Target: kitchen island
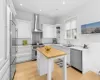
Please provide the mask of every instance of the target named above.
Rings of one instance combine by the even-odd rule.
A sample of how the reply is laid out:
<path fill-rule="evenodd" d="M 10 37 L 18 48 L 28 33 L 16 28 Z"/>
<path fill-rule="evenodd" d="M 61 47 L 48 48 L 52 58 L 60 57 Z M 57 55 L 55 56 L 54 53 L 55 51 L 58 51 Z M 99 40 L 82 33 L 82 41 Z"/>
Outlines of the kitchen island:
<path fill-rule="evenodd" d="M 64 59 L 63 60 L 63 69 L 62 67 L 63 71 L 63 80 L 67 80 L 67 70 L 66 59 L 67 61 L 66 57 L 66 53 L 62 51 L 58 50 L 54 48 L 51 48 L 51 49 L 48 53 L 45 49 L 45 47 L 40 47 L 42 48 L 37 48 L 37 63 L 38 71 L 40 75 L 41 76 L 47 74 L 47 80 L 52 80 L 52 75 L 51 77 L 52 73 L 52 72 L 54 68 L 54 60 L 60 58 Z"/>

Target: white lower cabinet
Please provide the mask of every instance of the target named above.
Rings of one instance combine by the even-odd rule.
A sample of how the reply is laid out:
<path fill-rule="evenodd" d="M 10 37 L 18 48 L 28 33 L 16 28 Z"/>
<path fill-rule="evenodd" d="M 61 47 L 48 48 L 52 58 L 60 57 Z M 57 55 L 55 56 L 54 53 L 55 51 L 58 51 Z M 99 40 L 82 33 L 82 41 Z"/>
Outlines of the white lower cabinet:
<path fill-rule="evenodd" d="M 0 80 L 10 80 L 10 60 L 7 60 L 7 61 L 0 71 Z"/>
<path fill-rule="evenodd" d="M 2 79 L 3 80 L 10 80 L 10 66 L 5 73 L 5 74 Z"/>
<path fill-rule="evenodd" d="M 44 75 L 48 73 L 48 60 L 43 54 L 38 51 L 37 52 L 37 63 L 38 71 L 40 75 L 40 76 Z M 54 67 L 53 68 L 54 64 L 52 59 L 52 68 L 51 72 L 52 72 Z"/>
<path fill-rule="evenodd" d="M 33 59 L 32 46 L 30 45 L 26 46 L 18 46 L 18 51 L 16 55 L 16 62 L 18 63 L 32 60 Z"/>
<path fill-rule="evenodd" d="M 66 52 L 67 56 L 66 55 L 67 59 L 67 64 L 71 65 L 70 64 L 70 48 L 67 47 L 65 48 Z"/>

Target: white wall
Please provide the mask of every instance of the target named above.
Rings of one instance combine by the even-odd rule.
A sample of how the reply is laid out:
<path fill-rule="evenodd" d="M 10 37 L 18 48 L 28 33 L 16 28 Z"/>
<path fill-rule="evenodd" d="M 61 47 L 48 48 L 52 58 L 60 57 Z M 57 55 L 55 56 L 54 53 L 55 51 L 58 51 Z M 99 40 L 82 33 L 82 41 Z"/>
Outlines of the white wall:
<path fill-rule="evenodd" d="M 70 40 L 72 43 L 78 45 L 86 43 L 86 44 L 90 44 L 89 47 L 89 51 L 88 55 L 90 55 L 88 59 L 89 63 L 88 63 L 90 66 L 90 70 L 97 72 L 100 71 L 100 61 L 99 63 L 100 59 L 100 48 L 99 50 L 100 46 L 100 34 L 84 34 L 86 35 L 81 34 L 81 25 L 84 24 L 95 22 L 96 22 L 100 21 L 100 0 L 91 0 L 86 4 L 85 4 L 82 6 L 69 13 L 67 16 L 62 16 L 64 17 L 57 18 L 57 23 L 61 23 L 62 24 L 62 28 L 61 35 L 63 35 L 64 35 L 64 21 L 68 19 L 69 18 L 73 17 L 77 17 L 77 27 L 78 31 L 77 36 L 78 34 L 78 39 L 76 40 Z M 66 43 L 67 41 L 68 40 L 64 40 L 64 36 L 63 37 L 61 36 L 61 43 Z"/>
<path fill-rule="evenodd" d="M 0 0 L 0 59 L 3 58 L 5 58 L 5 54 L 6 50 L 5 52 L 6 49 L 6 45 L 5 47 L 6 43 L 6 5 L 4 0 Z"/>
<path fill-rule="evenodd" d="M 100 71 L 100 43 L 93 43 L 89 45 L 89 48 L 88 52 L 89 50 L 88 56 L 89 54 L 88 59 L 90 67 L 90 71 L 91 70 L 97 73 Z"/>
<path fill-rule="evenodd" d="M 72 12 L 71 12 L 66 16 L 61 17 L 57 19 L 57 23 L 59 23 L 64 24 L 64 20 L 66 20 L 71 17 L 77 17 L 77 21 L 78 35 L 77 33 L 78 37 L 78 40 L 72 40 L 73 43 L 78 44 L 89 43 L 100 42 L 100 34 L 89 34 L 85 35 L 81 34 L 81 25 L 84 24 L 95 22 L 100 21 L 100 8 L 99 10 L 100 6 L 100 0 L 92 0 L 90 1 L 86 4 L 85 4 L 82 6 L 76 9 Z M 64 35 L 63 38 L 62 37 L 61 42 L 64 42 Z M 63 31 L 62 34 L 64 34 Z"/>
<path fill-rule="evenodd" d="M 55 24 L 55 18 L 50 17 L 41 15 L 40 18 L 40 24 Z"/>

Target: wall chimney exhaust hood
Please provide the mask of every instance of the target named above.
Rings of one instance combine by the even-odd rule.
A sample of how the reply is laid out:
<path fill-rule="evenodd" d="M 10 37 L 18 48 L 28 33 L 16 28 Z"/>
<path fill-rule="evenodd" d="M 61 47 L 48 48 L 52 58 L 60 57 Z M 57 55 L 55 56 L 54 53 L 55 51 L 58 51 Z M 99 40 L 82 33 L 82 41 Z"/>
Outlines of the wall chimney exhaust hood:
<path fill-rule="evenodd" d="M 39 19 L 39 14 L 34 14 L 34 20 L 33 18 L 34 22 L 34 25 L 33 32 L 42 32 L 42 30 L 40 30 L 40 26 Z"/>

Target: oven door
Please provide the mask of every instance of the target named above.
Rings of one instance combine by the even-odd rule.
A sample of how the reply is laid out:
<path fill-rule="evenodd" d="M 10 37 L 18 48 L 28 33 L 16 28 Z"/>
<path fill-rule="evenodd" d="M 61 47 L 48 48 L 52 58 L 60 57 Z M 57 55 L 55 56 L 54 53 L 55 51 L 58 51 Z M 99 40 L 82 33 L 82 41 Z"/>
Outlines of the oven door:
<path fill-rule="evenodd" d="M 36 48 L 33 48 L 32 51 L 32 56 L 33 60 L 36 60 L 37 58 L 37 53 Z"/>

